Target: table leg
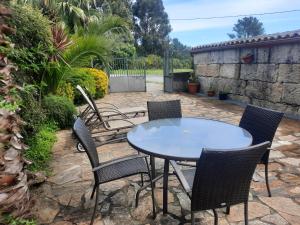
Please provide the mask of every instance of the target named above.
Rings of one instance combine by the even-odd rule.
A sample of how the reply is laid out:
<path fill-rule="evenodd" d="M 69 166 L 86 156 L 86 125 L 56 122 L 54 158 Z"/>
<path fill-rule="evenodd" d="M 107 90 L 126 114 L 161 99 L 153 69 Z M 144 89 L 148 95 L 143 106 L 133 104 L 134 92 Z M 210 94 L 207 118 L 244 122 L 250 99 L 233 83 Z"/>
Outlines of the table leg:
<path fill-rule="evenodd" d="M 155 179 L 156 177 L 155 159 L 153 156 L 150 156 L 150 160 L 151 172 L 152 179 Z M 155 183 L 153 184 L 154 186 L 155 188 Z"/>
<path fill-rule="evenodd" d="M 164 164 L 164 168 L 163 185 L 163 214 L 166 214 L 168 211 L 168 183 L 169 167 L 169 160 L 165 159 Z"/>

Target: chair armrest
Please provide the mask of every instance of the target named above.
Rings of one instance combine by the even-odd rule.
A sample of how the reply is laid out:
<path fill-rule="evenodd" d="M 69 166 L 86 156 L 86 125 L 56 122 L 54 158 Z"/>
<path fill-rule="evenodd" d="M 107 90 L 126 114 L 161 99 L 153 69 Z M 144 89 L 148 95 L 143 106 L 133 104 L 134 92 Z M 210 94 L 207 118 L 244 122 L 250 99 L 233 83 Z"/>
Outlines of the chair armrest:
<path fill-rule="evenodd" d="M 125 121 L 129 123 L 134 126 L 136 125 L 130 121 L 126 119 L 118 118 L 114 118 L 116 119 L 111 119 L 103 120 L 103 124 L 104 123 L 112 121 Z"/>
<path fill-rule="evenodd" d="M 117 159 L 111 160 L 100 164 L 99 166 L 92 168 L 93 173 L 94 172 L 101 169 L 115 164 L 118 163 L 131 160 L 141 158 L 146 158 L 149 156 L 145 155 L 131 155 L 129 156 L 124 157 Z"/>
<path fill-rule="evenodd" d="M 170 160 L 170 164 L 171 164 L 174 170 L 175 174 L 178 178 L 183 187 L 187 193 L 191 192 L 192 191 L 191 188 L 188 183 L 181 170 L 178 165 L 174 160 Z"/>
<path fill-rule="evenodd" d="M 103 102 L 99 102 L 101 103 L 96 103 L 97 106 L 102 104 L 103 105 L 109 105 L 113 107 L 114 108 L 118 109 L 119 108 L 115 105 L 110 103 Z"/>
<path fill-rule="evenodd" d="M 107 112 L 111 112 L 119 114 L 121 116 L 122 116 L 127 119 L 130 118 L 128 116 L 116 109 L 110 108 L 101 108 L 101 113 L 100 111 L 101 114 Z M 104 117 L 106 117 L 105 115 Z M 102 111 L 103 110 L 105 111 Z"/>

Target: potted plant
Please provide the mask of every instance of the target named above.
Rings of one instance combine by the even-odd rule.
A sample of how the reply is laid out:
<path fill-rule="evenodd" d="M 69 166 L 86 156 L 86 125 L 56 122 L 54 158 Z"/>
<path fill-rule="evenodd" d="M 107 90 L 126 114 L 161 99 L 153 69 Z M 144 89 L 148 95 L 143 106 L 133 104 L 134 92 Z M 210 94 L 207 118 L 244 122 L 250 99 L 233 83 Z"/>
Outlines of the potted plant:
<path fill-rule="evenodd" d="M 200 88 L 200 84 L 197 77 L 194 72 L 191 72 L 190 79 L 189 77 L 188 84 L 188 92 L 191 94 L 195 94 L 199 92 Z"/>
<path fill-rule="evenodd" d="M 215 96 L 215 91 L 214 87 L 213 82 L 211 82 L 208 89 L 207 94 L 210 98 L 211 97 Z"/>
<path fill-rule="evenodd" d="M 249 53 L 243 57 L 242 58 L 243 62 L 247 64 L 248 64 L 252 63 L 254 59 L 254 55 L 251 53 Z"/>
<path fill-rule="evenodd" d="M 219 90 L 219 100 L 227 100 L 228 98 L 229 91 L 228 88 L 224 87 L 223 88 L 220 92 Z"/>

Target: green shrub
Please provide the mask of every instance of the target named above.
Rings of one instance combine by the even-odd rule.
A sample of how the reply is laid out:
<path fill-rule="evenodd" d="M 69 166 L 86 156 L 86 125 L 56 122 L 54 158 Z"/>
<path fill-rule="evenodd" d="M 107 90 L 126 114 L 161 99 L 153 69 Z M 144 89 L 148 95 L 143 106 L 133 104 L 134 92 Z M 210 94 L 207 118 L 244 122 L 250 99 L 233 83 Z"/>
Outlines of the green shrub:
<path fill-rule="evenodd" d="M 15 218 L 11 215 L 5 215 L 4 218 L 4 223 L 8 225 L 36 225 L 38 224 L 34 221 L 36 220 L 31 219 L 27 219 Z M 1 221 L 2 222 L 0 218 L 0 222 L 2 225 Z"/>
<path fill-rule="evenodd" d="M 12 42 L 16 44 L 16 48 L 22 47 L 31 48 L 36 47 L 40 44 L 44 46 L 51 46 L 51 21 L 42 14 L 40 10 L 34 8 L 29 5 L 24 5 L 12 4 L 11 8 L 12 8 L 13 12 L 12 17 L 10 21 L 10 25 L 16 28 L 16 33 L 10 36 Z"/>
<path fill-rule="evenodd" d="M 16 33 L 9 36 L 11 40 L 15 45 L 14 49 L 12 49 L 8 56 L 14 63 L 18 65 L 19 69 L 16 73 L 18 76 L 16 77 L 22 81 L 32 82 L 35 81 L 39 83 L 41 79 L 42 71 L 44 70 L 44 66 L 47 62 L 49 60 L 49 56 L 53 50 L 53 46 L 51 40 L 52 39 L 50 22 L 39 10 L 27 5 L 22 6 L 17 4 L 12 4 L 11 7 L 13 11 L 12 17 L 10 19 L 10 26 L 16 28 Z"/>
<path fill-rule="evenodd" d="M 84 103 L 84 100 L 80 93 L 77 91 L 76 90 L 76 86 L 79 85 L 88 89 L 92 96 L 95 96 L 96 90 L 96 83 L 94 77 L 84 68 L 75 68 L 70 70 L 65 74 L 65 78 L 64 82 L 69 83 L 72 85 L 74 92 L 74 100 L 75 104 L 79 104 Z"/>
<path fill-rule="evenodd" d="M 163 61 L 161 57 L 156 55 L 151 55 L 153 54 L 146 56 L 146 65 L 147 69 L 161 69 L 163 66 Z"/>
<path fill-rule="evenodd" d="M 56 137 L 55 132 L 57 129 L 56 125 L 53 123 L 47 123 L 49 124 L 44 124 L 40 126 L 39 130 L 32 138 L 28 139 L 28 141 L 29 149 L 25 151 L 25 157 L 31 161 L 32 161 L 32 163 L 29 167 L 30 170 L 34 171 L 47 170 L 48 163 L 51 158 L 51 150 L 56 140 Z"/>
<path fill-rule="evenodd" d="M 95 98 L 101 98 L 105 96 L 108 92 L 108 78 L 107 74 L 103 71 L 95 68 L 84 68 L 84 69 L 90 76 L 94 78 L 95 82 L 96 88 Z"/>
<path fill-rule="evenodd" d="M 21 118 L 25 121 L 25 125 L 23 127 L 23 132 L 22 132 L 26 139 L 31 136 L 38 132 L 39 129 L 42 124 L 44 124 L 47 118 L 44 109 L 43 109 L 39 100 L 39 91 L 35 86 L 31 85 L 26 85 L 20 93 L 21 100 L 20 107 L 20 114 Z"/>
<path fill-rule="evenodd" d="M 47 116 L 50 121 L 53 121 L 62 129 L 66 128 L 71 127 L 74 121 L 74 116 L 76 113 L 76 109 L 74 105 L 68 98 L 61 96 L 50 95 L 43 98 L 43 108 L 45 109 Z"/>

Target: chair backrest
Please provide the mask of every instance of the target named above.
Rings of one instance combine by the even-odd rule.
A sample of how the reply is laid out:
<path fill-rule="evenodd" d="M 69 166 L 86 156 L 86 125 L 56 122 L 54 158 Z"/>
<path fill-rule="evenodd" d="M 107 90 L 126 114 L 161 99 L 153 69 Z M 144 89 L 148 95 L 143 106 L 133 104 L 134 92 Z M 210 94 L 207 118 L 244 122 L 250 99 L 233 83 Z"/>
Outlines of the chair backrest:
<path fill-rule="evenodd" d="M 85 100 L 88 104 L 89 107 L 93 110 L 95 110 L 94 106 L 91 99 L 90 98 L 83 88 L 79 85 L 77 85 L 76 88 L 81 94 Z"/>
<path fill-rule="evenodd" d="M 253 143 L 251 144 L 255 145 L 263 142 L 268 141 L 272 143 L 275 133 L 279 124 L 283 117 L 284 113 L 272 110 L 254 106 L 252 105 L 247 105 L 247 106 L 241 118 L 239 126 L 247 130 L 251 134 L 253 138 Z"/>
<path fill-rule="evenodd" d="M 169 118 L 181 118 L 182 116 L 181 105 L 180 100 L 171 100 L 169 101 L 159 101 L 161 102 L 149 101 L 147 103 L 148 113 L 149 121 L 153 120 Z"/>
<path fill-rule="evenodd" d="M 101 117 L 101 113 L 94 100 L 93 99 L 93 98 L 88 90 L 85 89 L 85 92 L 88 97 L 89 98 L 92 105 L 92 107 L 98 118 L 100 122 L 103 122 L 104 121 L 102 115 Z M 107 124 L 105 123 L 102 124 L 105 126 L 107 126 Z"/>
<path fill-rule="evenodd" d="M 85 151 L 87 154 L 91 164 L 92 168 L 99 166 L 99 159 L 95 143 L 92 137 L 90 132 L 87 127 L 86 127 L 84 122 L 81 118 L 77 118 L 73 126 L 73 131 L 76 137 L 79 141 L 85 150 Z M 97 173 L 94 172 L 95 179 L 96 181 L 100 181 L 98 176 Z"/>
<path fill-rule="evenodd" d="M 261 144 L 242 149 L 223 150 L 209 149 L 204 149 L 201 154 L 200 158 L 198 161 L 192 191 L 191 207 L 192 211 L 212 209 L 241 203 L 247 201 L 250 187 L 251 180 L 257 164 L 260 160 L 263 154 L 266 152 L 269 142 L 265 142 Z"/>

